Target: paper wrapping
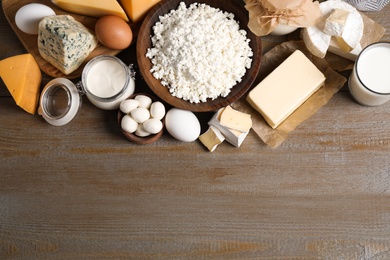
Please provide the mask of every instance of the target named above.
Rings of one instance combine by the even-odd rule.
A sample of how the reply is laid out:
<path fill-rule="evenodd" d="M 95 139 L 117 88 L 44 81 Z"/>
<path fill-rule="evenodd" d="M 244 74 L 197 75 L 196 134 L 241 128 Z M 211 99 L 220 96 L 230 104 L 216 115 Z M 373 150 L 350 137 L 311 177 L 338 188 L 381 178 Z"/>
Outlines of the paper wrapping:
<path fill-rule="evenodd" d="M 316 57 L 309 52 L 302 41 L 290 41 L 281 44 L 273 48 L 262 57 L 262 60 L 260 72 L 253 86 L 255 86 L 269 74 L 297 49 L 301 50 L 317 67 L 326 77 L 325 85 L 316 92 L 275 129 L 273 129 L 268 125 L 259 112 L 252 108 L 250 104 L 246 100 L 246 95 L 232 104 L 233 108 L 251 115 L 252 121 L 252 128 L 257 135 L 270 147 L 275 148 L 282 144 L 285 140 L 290 132 L 292 131 L 300 124 L 316 113 L 319 109 L 329 102 L 333 95 L 339 91 L 348 80 L 332 69 L 327 62 L 323 59 Z"/>
<path fill-rule="evenodd" d="M 310 0 L 288 0 L 290 1 L 282 0 L 244 0 L 245 6 L 249 13 L 249 18 L 248 27 L 256 36 L 263 36 L 269 34 L 274 28 L 280 24 L 285 24 L 300 27 L 306 27 L 314 25 L 321 16 L 321 12 L 319 6 L 319 2 Z"/>

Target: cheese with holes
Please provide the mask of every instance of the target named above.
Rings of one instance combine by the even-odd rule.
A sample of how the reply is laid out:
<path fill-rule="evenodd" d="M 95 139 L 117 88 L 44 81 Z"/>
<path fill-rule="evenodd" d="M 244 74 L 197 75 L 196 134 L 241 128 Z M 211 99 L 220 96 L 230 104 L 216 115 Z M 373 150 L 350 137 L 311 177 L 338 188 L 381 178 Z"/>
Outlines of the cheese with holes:
<path fill-rule="evenodd" d="M 29 113 L 34 114 L 37 109 L 40 89 L 41 81 L 41 72 L 37 63 L 31 54 L 23 54 L 21 55 L 13 56 L 0 61 L 0 75 L 4 83 L 18 106 L 19 106 Z"/>
<path fill-rule="evenodd" d="M 320 7 L 322 17 L 315 26 L 312 26 L 302 29 L 302 38 L 306 46 L 313 55 L 323 58 L 326 54 L 333 37 L 337 37 L 336 40 L 341 51 L 345 52 L 349 52 L 353 50 L 358 46 L 363 35 L 364 27 L 363 19 L 360 13 L 352 6 L 341 0 L 330 0 L 321 2 Z M 336 9 L 343 10 L 350 13 L 345 20 L 341 35 L 337 36 L 332 36 L 326 32 L 330 29 L 325 29 L 326 25 L 326 21 Z"/>
<path fill-rule="evenodd" d="M 141 21 L 147 14 L 154 5 L 155 5 L 162 0 L 120 0 L 120 3 L 124 9 L 131 21 L 136 22 L 134 23 Z"/>
<path fill-rule="evenodd" d="M 248 125 L 248 124 L 244 122 L 242 126 L 239 122 L 238 124 L 235 123 L 230 125 L 231 127 L 235 127 L 235 129 L 226 126 L 221 124 L 221 119 L 224 113 L 226 112 L 228 116 L 233 114 L 231 113 L 232 109 L 234 111 L 229 105 L 228 107 L 222 108 L 217 111 L 213 116 L 208 123 L 210 126 L 214 126 L 216 128 L 221 132 L 225 139 L 225 140 L 236 147 L 240 147 L 243 142 L 248 134 L 250 130 L 250 126 L 245 132 L 241 131 L 242 129 L 247 129 Z M 248 113 L 247 115 L 244 115 L 246 121 L 250 116 Z M 232 121 L 238 122 L 241 120 L 237 119 L 236 119 Z M 237 111 L 236 112 L 238 112 L 244 114 L 244 113 Z M 241 129 L 237 131 L 237 128 Z M 251 123 L 250 123 L 251 126 L 253 124 Z"/>
<path fill-rule="evenodd" d="M 221 132 L 214 126 L 210 126 L 208 130 L 206 132 L 199 136 L 199 140 L 205 145 L 210 152 L 212 152 L 216 149 L 218 145 L 222 143 L 225 139 Z"/>
<path fill-rule="evenodd" d="M 250 115 L 239 111 L 234 109 L 230 106 L 227 106 L 223 111 L 221 114 L 220 119 L 220 124 L 225 127 L 242 132 L 248 132 L 252 126 L 252 122 L 251 117 Z"/>
<path fill-rule="evenodd" d="M 304 102 L 325 83 L 325 76 L 301 51 L 297 50 L 292 54 L 254 88 L 248 93 L 247 100 L 251 106 L 258 111 L 272 128 L 276 128 Z"/>
<path fill-rule="evenodd" d="M 56 5 L 62 9 L 68 12 L 89 16 L 96 17 L 101 17 L 107 15 L 114 15 L 119 17 L 128 22 L 129 20 L 124 10 L 116 0 L 92 0 L 94 1 L 88 0 L 52 0 L 52 3 Z"/>
<path fill-rule="evenodd" d="M 63 73 L 67 75 L 75 71 L 95 48 L 97 46 L 98 42 L 95 36 L 87 28 L 72 17 L 68 15 L 59 15 L 55 16 L 44 17 L 39 24 L 38 43 L 38 49 L 41 56 L 59 70 Z"/>

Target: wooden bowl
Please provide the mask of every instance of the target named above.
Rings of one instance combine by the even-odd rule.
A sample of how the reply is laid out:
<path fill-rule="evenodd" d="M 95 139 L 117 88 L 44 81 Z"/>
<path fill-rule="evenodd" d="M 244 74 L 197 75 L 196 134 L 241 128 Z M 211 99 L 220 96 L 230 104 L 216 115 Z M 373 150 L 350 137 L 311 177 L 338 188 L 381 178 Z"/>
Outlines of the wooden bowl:
<path fill-rule="evenodd" d="M 249 29 L 247 25 L 249 18 L 248 13 L 245 8 L 236 1 L 217 0 L 163 0 L 154 6 L 145 18 L 142 24 L 138 35 L 137 44 L 137 59 L 139 68 L 142 76 L 147 84 L 156 95 L 167 103 L 175 107 L 196 112 L 214 111 L 222 107 L 224 107 L 234 102 L 246 93 L 252 85 L 259 71 L 262 51 L 262 46 L 260 37 L 255 36 Z M 236 21 L 240 23 L 240 28 L 245 30 L 250 41 L 250 46 L 253 52 L 252 63 L 251 68 L 247 70 L 241 81 L 232 88 L 228 96 L 215 99 L 200 103 L 192 103 L 175 97 L 170 94 L 168 88 L 162 85 L 159 80 L 155 79 L 149 70 L 153 67 L 150 59 L 146 57 L 147 50 L 152 47 L 151 38 L 153 32 L 152 28 L 159 19 L 159 16 L 166 14 L 173 9 L 177 9 L 178 4 L 183 1 L 188 6 L 195 2 L 204 3 L 212 7 L 219 8 L 220 10 L 229 12 L 234 14 Z"/>
<path fill-rule="evenodd" d="M 164 120 L 162 120 L 163 126 L 162 130 L 159 133 L 150 135 L 145 137 L 140 137 L 134 134 L 135 133 L 130 133 L 123 130 L 121 126 L 121 122 L 122 118 L 126 115 L 119 109 L 118 110 L 117 118 L 120 129 L 124 136 L 130 141 L 137 144 L 150 144 L 156 142 L 162 135 L 164 131 L 165 126 L 164 125 Z M 149 97 L 152 99 L 152 103 L 159 100 L 155 97 L 151 95 L 144 93 L 138 93 L 130 96 L 128 99 L 133 99 L 135 96 L 140 95 L 144 95 Z"/>

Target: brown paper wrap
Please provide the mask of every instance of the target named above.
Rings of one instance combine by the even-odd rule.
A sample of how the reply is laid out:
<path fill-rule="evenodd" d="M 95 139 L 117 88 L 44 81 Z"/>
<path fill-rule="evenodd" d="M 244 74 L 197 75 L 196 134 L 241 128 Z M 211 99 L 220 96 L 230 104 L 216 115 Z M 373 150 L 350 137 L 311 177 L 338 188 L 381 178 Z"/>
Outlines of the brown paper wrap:
<path fill-rule="evenodd" d="M 325 60 L 311 55 L 302 41 L 290 41 L 280 44 L 272 49 L 263 56 L 260 72 L 253 86 L 255 86 L 278 66 L 297 49 L 301 50 L 317 67 L 326 77 L 325 85 L 316 92 L 283 122 L 275 129 L 272 129 L 258 112 L 252 108 L 246 100 L 246 95 L 242 98 L 232 104 L 234 108 L 240 111 L 248 113 L 251 115 L 253 124 L 252 128 L 257 135 L 270 147 L 275 148 L 284 142 L 290 132 L 294 130 L 298 125 L 313 115 L 332 98 L 334 94 L 338 92 L 348 80 L 333 70 Z"/>
<path fill-rule="evenodd" d="M 281 23 L 299 27 L 306 27 L 314 25 L 321 16 L 321 12 L 319 6 L 319 2 L 310 0 L 244 0 L 245 6 L 249 13 L 249 18 L 248 27 L 256 36 L 263 36 L 268 34 L 277 26 Z"/>

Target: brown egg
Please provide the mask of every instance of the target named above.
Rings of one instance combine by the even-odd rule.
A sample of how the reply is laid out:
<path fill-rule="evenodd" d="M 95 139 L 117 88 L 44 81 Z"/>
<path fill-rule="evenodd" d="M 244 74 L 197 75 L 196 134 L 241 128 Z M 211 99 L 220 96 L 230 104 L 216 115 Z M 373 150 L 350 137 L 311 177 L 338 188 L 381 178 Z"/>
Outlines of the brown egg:
<path fill-rule="evenodd" d="M 96 36 L 100 43 L 106 47 L 112 49 L 123 50 L 130 46 L 133 36 L 132 31 L 129 25 L 122 19 L 116 16 L 112 15 L 100 17 L 95 26 L 95 30 Z"/>

